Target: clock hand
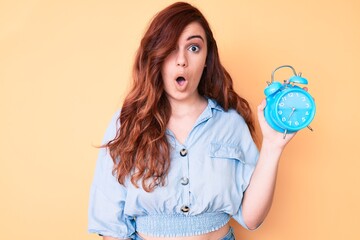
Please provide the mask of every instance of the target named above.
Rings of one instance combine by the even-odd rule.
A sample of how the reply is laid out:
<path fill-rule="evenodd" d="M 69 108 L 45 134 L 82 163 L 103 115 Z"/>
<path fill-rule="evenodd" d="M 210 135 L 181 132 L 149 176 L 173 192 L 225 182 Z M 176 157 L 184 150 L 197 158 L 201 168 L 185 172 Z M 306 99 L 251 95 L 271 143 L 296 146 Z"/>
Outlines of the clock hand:
<path fill-rule="evenodd" d="M 297 109 L 294 107 L 292 107 L 292 110 L 288 118 L 289 120 L 295 111 Z M 285 131 L 283 135 L 283 139 L 285 139 L 287 134 L 287 129 L 285 129 Z"/>
<path fill-rule="evenodd" d="M 289 116 L 288 118 L 289 120 L 291 116 L 292 116 L 296 109 L 295 107 L 292 107 L 292 111 Z"/>

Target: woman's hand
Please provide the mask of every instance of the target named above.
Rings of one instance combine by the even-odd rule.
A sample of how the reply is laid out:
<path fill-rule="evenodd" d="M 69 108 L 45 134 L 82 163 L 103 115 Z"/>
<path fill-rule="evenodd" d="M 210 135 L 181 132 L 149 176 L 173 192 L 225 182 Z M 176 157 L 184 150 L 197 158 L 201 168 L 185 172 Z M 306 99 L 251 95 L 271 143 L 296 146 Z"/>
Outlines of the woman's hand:
<path fill-rule="evenodd" d="M 264 99 L 258 107 L 257 110 L 258 119 L 263 137 L 263 144 L 266 144 L 272 147 L 279 148 L 283 150 L 287 143 L 294 137 L 296 133 L 293 133 L 284 135 L 284 133 L 279 132 L 271 128 L 270 126 L 265 119 L 264 114 L 264 110 L 266 106 L 266 100 Z"/>

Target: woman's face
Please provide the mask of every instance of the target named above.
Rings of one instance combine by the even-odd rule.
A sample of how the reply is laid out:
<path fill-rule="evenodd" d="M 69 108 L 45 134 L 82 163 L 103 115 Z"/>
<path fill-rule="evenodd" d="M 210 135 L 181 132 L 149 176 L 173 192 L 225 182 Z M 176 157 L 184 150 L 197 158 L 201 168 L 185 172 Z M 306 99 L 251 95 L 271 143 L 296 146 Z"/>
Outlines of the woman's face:
<path fill-rule="evenodd" d="M 164 89 L 170 102 L 175 101 L 182 101 L 195 100 L 200 96 L 197 89 L 205 66 L 207 54 L 207 45 L 205 31 L 199 23 L 193 22 L 186 26 L 179 38 L 175 50 L 167 56 L 162 66 L 161 72 L 164 84 Z"/>

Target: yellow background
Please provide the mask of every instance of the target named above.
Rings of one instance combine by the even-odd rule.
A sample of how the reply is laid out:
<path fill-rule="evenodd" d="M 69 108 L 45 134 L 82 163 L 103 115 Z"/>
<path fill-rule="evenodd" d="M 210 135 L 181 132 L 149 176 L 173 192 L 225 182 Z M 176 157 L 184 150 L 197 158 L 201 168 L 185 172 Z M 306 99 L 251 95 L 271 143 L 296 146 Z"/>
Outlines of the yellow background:
<path fill-rule="evenodd" d="M 64 0 L 60 1 L 38 0 L 26 1 L 0 0 L 0 215 L 1 239 L 99 239 L 94 235 L 87 234 L 87 217 L 88 195 L 98 150 L 92 146 L 99 144 L 112 114 L 121 106 L 121 102 L 128 87 L 134 55 L 146 26 L 154 14 L 174 1 L 120 1 Z M 275 198 L 270 214 L 258 231 L 248 232 L 232 221 L 238 239 L 258 240 L 349 239 L 360 239 L 359 229 L 360 199 L 359 109 L 360 67 L 360 2 L 356 0 L 312 1 L 261 0 L 221 1 L 200 0 L 191 2 L 198 6 L 210 22 L 219 46 L 222 62 L 234 78 L 236 90 L 249 100 L 254 110 L 263 97 L 263 90 L 273 70 L 282 64 L 291 64 L 309 80 L 309 92 L 315 97 L 318 109 L 313 125 L 315 132 L 304 130 L 290 143 L 284 153 L 280 164 Z M 291 70 L 282 70 L 276 74 L 281 81 L 291 74 Z"/>

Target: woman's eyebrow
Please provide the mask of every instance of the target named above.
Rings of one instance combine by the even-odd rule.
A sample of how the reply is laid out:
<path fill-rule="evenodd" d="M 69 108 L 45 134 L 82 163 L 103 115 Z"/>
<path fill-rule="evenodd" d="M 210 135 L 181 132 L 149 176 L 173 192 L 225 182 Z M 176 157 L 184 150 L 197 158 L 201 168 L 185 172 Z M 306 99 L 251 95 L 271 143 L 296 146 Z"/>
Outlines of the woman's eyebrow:
<path fill-rule="evenodd" d="M 187 39 L 187 41 L 192 40 L 190 39 L 198 38 L 202 40 L 204 43 L 204 40 L 202 36 L 200 35 L 191 35 L 193 36 L 189 36 Z"/>

